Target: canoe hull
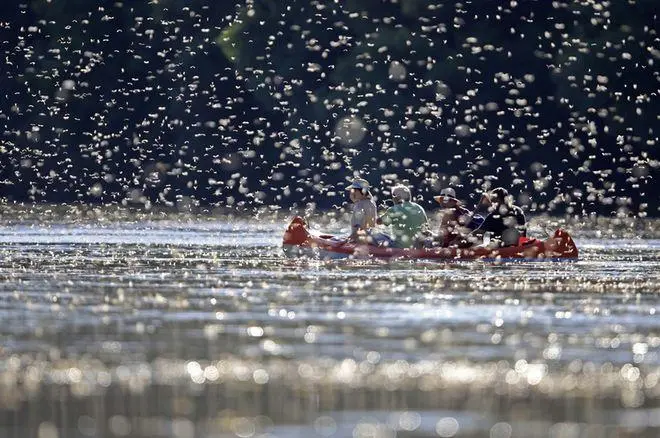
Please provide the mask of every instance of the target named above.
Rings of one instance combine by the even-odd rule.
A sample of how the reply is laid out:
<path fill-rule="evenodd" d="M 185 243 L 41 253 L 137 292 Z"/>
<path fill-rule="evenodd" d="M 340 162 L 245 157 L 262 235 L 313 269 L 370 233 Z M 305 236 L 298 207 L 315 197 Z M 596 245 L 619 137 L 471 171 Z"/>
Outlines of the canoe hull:
<path fill-rule="evenodd" d="M 498 260 L 529 261 L 574 260 L 578 258 L 578 250 L 571 236 L 565 231 L 560 229 L 556 230 L 553 236 L 545 240 L 534 239 L 522 245 L 493 249 L 483 247 L 469 248 L 430 248 L 414 249 L 390 248 L 364 244 L 348 243 L 334 236 L 317 234 L 310 232 L 304 219 L 297 216 L 291 222 L 284 234 L 283 243 L 283 249 L 286 255 L 291 257 L 340 258 L 367 258 L 440 260 L 451 261 L 474 260 Z"/>

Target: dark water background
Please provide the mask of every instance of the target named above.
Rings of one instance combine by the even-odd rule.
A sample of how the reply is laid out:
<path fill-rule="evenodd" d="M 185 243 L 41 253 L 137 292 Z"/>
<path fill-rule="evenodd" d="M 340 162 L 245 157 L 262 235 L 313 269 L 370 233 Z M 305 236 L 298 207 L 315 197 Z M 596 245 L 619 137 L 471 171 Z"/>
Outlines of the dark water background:
<path fill-rule="evenodd" d="M 0 437 L 56 438 L 93 437 L 484 437 L 654 437 L 660 435 L 660 244 L 656 222 L 568 224 L 581 252 L 579 262 L 534 263 L 335 261 L 285 259 L 279 247 L 286 218 L 270 216 L 260 218 L 153 216 L 114 219 L 55 217 L 41 213 L 7 219 L 0 230 Z"/>

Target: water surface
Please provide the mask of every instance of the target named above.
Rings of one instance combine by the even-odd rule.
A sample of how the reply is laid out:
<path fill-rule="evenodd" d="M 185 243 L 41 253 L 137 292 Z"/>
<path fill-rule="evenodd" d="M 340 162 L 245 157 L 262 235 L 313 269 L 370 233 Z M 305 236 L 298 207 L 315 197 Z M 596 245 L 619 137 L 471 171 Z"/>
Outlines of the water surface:
<path fill-rule="evenodd" d="M 0 233 L 0 436 L 54 438 L 95 436 L 256 437 L 322 436 L 351 437 L 437 436 L 546 437 L 657 436 L 660 432 L 660 299 L 660 239 L 600 236 L 587 228 L 573 230 L 580 253 L 579 262 L 453 263 L 363 260 L 329 261 L 286 259 L 279 246 L 286 219 L 176 218 L 101 221 L 93 220 L 7 221 Z"/>

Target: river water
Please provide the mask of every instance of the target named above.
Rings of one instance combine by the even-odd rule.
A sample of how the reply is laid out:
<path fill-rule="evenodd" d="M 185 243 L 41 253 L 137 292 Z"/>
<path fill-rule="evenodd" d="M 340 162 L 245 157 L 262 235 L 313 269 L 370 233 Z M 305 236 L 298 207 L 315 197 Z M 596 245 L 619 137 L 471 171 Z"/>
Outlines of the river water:
<path fill-rule="evenodd" d="M 581 252 L 579 262 L 459 263 L 345 260 L 339 261 L 285 259 L 279 244 L 287 221 L 283 215 L 261 218 L 203 217 L 144 217 L 115 220 L 56 218 L 43 221 L 33 215 L 27 220 L 13 218 L 0 227 L 0 437 L 74 438 L 79 437 L 493 437 L 623 437 L 660 435 L 660 244 L 652 222 L 642 224 L 643 239 L 629 228 L 604 234 L 588 226 L 570 228 Z"/>

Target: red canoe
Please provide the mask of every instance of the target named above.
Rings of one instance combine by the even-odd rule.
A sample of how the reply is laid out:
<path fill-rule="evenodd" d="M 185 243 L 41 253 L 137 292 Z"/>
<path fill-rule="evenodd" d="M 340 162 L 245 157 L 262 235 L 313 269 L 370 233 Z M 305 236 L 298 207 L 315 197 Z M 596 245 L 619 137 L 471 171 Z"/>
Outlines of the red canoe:
<path fill-rule="evenodd" d="M 349 257 L 362 258 L 369 257 L 438 260 L 449 260 L 453 261 L 482 259 L 493 260 L 572 260 L 578 259 L 578 250 L 572 238 L 566 231 L 559 229 L 555 231 L 554 236 L 545 240 L 531 239 L 520 245 L 494 249 L 482 247 L 465 248 L 461 249 L 456 247 L 442 248 L 405 249 L 385 247 L 358 243 L 348 243 L 336 236 L 324 234 L 317 234 L 309 231 L 307 224 L 303 218 L 296 216 L 292 221 L 284 234 L 283 243 L 283 249 L 287 255 L 296 256 L 303 255 L 328 258 L 344 258 Z"/>

